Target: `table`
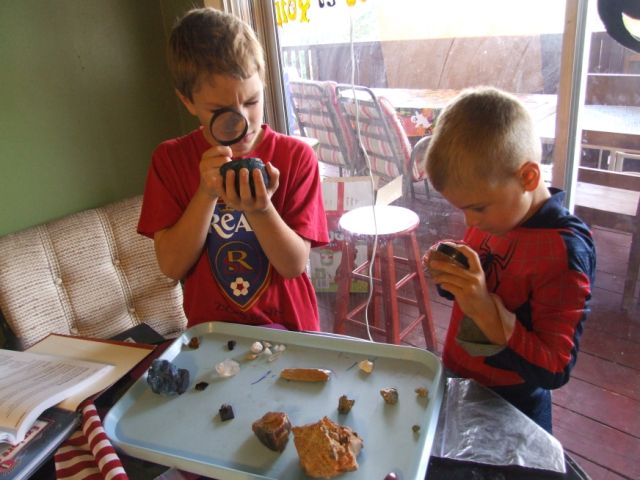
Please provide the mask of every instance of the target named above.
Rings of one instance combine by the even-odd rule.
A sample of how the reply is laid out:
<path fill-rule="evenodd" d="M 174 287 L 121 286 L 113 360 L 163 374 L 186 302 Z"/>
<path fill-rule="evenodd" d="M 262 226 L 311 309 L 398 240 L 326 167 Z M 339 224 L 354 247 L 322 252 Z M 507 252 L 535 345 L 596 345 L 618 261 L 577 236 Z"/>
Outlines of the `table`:
<path fill-rule="evenodd" d="M 640 153 L 640 107 L 609 105 L 584 105 L 580 110 L 579 119 L 582 130 L 582 145 L 604 150 Z M 441 89 L 373 88 L 372 91 L 378 96 L 386 98 L 395 108 L 402 126 L 410 139 L 430 134 L 440 112 L 459 92 L 459 90 Z M 531 114 L 544 144 L 551 145 L 555 142 L 556 113 L 557 96 L 549 94 L 515 94 L 524 104 Z M 621 171 L 621 162 L 617 162 L 615 166 Z"/>
<path fill-rule="evenodd" d="M 608 212 L 615 212 L 632 217 L 636 217 L 637 207 L 640 201 L 640 192 L 628 190 L 578 181 L 575 190 L 575 204 L 585 207 Z"/>
<path fill-rule="evenodd" d="M 443 108 L 461 92 L 459 90 L 447 89 L 416 89 L 394 88 L 373 88 L 372 90 L 377 96 L 386 98 L 395 108 L 401 123 L 408 137 L 420 137 L 432 133 L 433 125 Z M 556 110 L 557 96 L 548 94 L 515 94 L 528 109 L 537 124 L 546 121 L 549 117 L 554 116 Z"/>

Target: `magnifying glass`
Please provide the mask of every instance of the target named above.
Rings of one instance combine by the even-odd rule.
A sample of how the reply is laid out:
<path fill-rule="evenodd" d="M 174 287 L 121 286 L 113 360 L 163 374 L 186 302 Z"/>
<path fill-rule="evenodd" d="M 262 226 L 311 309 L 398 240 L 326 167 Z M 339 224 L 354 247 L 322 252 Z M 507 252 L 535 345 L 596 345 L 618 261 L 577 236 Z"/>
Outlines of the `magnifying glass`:
<path fill-rule="evenodd" d="M 209 130 L 213 138 L 220 144 L 225 146 L 229 146 L 240 141 L 246 135 L 248 128 L 248 121 L 240 112 L 230 107 L 225 107 L 214 111 L 209 124 Z"/>
<path fill-rule="evenodd" d="M 226 146 L 232 145 L 240 141 L 246 135 L 248 128 L 248 121 L 241 113 L 230 107 L 224 107 L 213 112 L 209 125 L 209 129 L 212 136 L 219 144 Z M 265 185 L 269 187 L 269 178 L 262 161 L 257 158 L 241 158 L 224 164 L 220 168 L 220 174 L 224 179 L 228 170 L 235 170 L 235 183 L 236 191 L 240 192 L 240 187 L 239 183 L 240 179 L 239 174 L 240 169 L 245 168 L 251 171 L 258 168 L 261 172 Z M 255 184 L 252 176 L 250 174 L 249 179 L 249 184 L 252 195 L 255 196 Z"/>

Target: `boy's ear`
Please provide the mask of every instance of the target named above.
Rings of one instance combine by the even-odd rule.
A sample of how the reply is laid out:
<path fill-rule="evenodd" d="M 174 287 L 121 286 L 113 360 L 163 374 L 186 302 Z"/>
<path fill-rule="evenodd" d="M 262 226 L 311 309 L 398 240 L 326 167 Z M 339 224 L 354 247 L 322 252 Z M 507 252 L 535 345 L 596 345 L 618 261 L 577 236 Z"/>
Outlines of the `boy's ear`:
<path fill-rule="evenodd" d="M 527 161 L 520 167 L 519 174 L 520 180 L 523 187 L 525 191 L 531 191 L 535 190 L 538 186 L 541 180 L 541 172 L 539 164 L 535 162 Z"/>
<path fill-rule="evenodd" d="M 190 100 L 178 90 L 176 89 L 175 88 L 175 92 L 178 97 L 183 104 L 189 112 L 191 114 L 197 117 L 195 107 L 192 101 Z"/>

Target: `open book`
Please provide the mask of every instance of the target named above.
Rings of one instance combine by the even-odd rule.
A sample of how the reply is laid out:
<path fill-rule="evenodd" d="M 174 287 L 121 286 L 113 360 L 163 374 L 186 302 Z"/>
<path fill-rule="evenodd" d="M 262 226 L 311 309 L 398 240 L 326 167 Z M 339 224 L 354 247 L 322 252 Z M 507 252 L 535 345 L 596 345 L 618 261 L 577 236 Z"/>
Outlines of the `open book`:
<path fill-rule="evenodd" d="M 21 352 L 0 349 L 0 441 L 15 444 L 23 440 L 27 431 L 47 408 L 57 404 L 61 408 L 73 411 L 85 399 L 107 388 L 121 378 L 152 351 L 152 346 L 130 343 L 100 340 L 51 334 L 28 350 Z"/>

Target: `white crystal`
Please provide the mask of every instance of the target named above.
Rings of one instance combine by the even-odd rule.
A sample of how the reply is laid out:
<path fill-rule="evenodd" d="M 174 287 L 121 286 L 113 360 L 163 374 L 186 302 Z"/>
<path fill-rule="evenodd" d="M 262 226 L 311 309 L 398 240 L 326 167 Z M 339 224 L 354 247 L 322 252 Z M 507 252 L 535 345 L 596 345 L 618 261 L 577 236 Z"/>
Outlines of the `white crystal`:
<path fill-rule="evenodd" d="M 264 348 L 261 342 L 257 342 L 257 341 L 251 345 L 250 349 L 252 353 L 256 353 L 257 354 L 262 352 Z"/>
<path fill-rule="evenodd" d="M 272 355 L 272 352 L 270 348 L 268 347 L 266 347 L 263 352 L 263 354 L 268 356 Z"/>
<path fill-rule="evenodd" d="M 364 372 L 367 373 L 371 373 L 373 370 L 374 366 L 373 362 L 372 362 L 368 360 L 363 360 L 358 363 L 358 365 L 359 369 Z"/>
<path fill-rule="evenodd" d="M 286 350 L 286 346 L 282 344 L 276 344 L 274 348 L 275 352 L 282 352 Z"/>
<path fill-rule="evenodd" d="M 215 365 L 215 369 L 219 376 L 224 377 L 230 377 L 235 375 L 239 372 L 240 368 L 239 363 L 231 359 L 226 359 L 219 363 Z"/>

